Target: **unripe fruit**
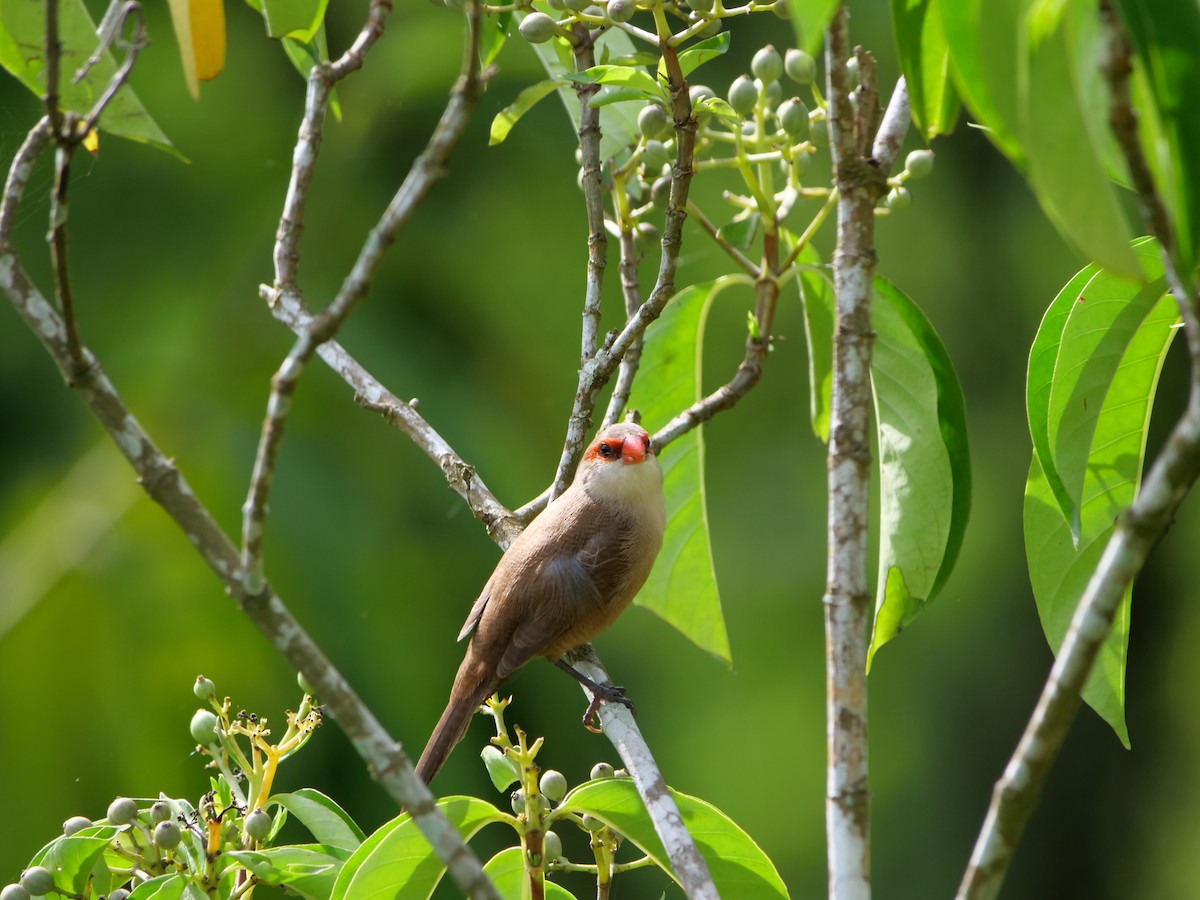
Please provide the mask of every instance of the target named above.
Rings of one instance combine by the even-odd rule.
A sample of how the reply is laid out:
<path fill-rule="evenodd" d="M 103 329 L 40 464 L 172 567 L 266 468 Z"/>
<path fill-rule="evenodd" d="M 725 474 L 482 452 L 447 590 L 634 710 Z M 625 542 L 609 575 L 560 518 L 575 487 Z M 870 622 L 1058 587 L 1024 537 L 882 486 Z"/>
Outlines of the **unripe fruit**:
<path fill-rule="evenodd" d="M 544 858 L 548 861 L 554 861 L 562 857 L 562 842 L 560 837 L 553 831 L 547 831 L 544 836 L 544 842 L 543 846 L 544 854 Z"/>
<path fill-rule="evenodd" d="M 692 10 L 703 15 L 711 12 L 714 6 L 714 0 L 686 0 L 687 6 Z"/>
<path fill-rule="evenodd" d="M 660 207 L 665 207 L 669 202 L 671 187 L 671 178 L 667 176 L 662 176 L 654 181 L 651 187 L 651 199 L 655 206 Z"/>
<path fill-rule="evenodd" d="M 566 8 L 565 3 L 561 0 L 547 0 L 547 5 L 548 7 L 557 11 L 564 11 Z"/>
<path fill-rule="evenodd" d="M 706 85 L 700 84 L 690 86 L 689 95 L 692 105 L 696 105 L 704 100 L 712 98 L 716 96 L 713 90 Z"/>
<path fill-rule="evenodd" d="M 660 173 L 663 167 L 670 163 L 670 154 L 662 142 L 655 140 L 648 140 L 643 151 L 642 162 L 648 174 L 656 175 Z"/>
<path fill-rule="evenodd" d="M 208 710 L 200 709 L 195 712 L 190 723 L 190 732 L 193 739 L 203 746 L 207 747 L 216 744 L 218 740 L 215 731 L 218 721 L 214 713 Z"/>
<path fill-rule="evenodd" d="M 753 80 L 748 75 L 740 75 L 731 85 L 728 94 L 728 100 L 731 107 L 740 115 L 744 117 L 752 112 L 757 102 L 759 94 L 758 88 Z"/>
<path fill-rule="evenodd" d="M 776 107 L 782 99 L 782 87 L 780 81 L 763 82 L 761 86 L 764 106 L 769 109 Z"/>
<path fill-rule="evenodd" d="M 639 112 L 638 119 L 638 127 L 643 136 L 649 139 L 661 139 L 672 131 L 672 124 L 665 110 L 656 103 L 650 103 Z"/>
<path fill-rule="evenodd" d="M 154 843 L 163 850 L 173 850 L 181 841 L 181 831 L 179 826 L 176 822 L 167 820 L 159 822 L 155 827 L 153 834 Z"/>
<path fill-rule="evenodd" d="M 525 811 L 525 795 L 523 789 L 517 789 L 512 792 L 510 796 L 510 804 L 514 814 L 520 814 Z"/>
<path fill-rule="evenodd" d="M 23 872 L 20 879 L 20 884 L 31 896 L 38 897 L 48 894 L 53 891 L 55 886 L 52 874 L 47 868 L 40 866 L 33 866 Z"/>
<path fill-rule="evenodd" d="M 810 84 L 815 80 L 816 70 L 816 64 L 814 58 L 805 51 L 793 48 L 787 51 L 785 58 L 785 70 L 790 79 L 800 84 Z"/>
<path fill-rule="evenodd" d="M 768 44 L 759 50 L 752 59 L 751 70 L 755 77 L 761 79 L 765 84 L 778 80 L 784 70 L 783 59 L 773 46 Z"/>
<path fill-rule="evenodd" d="M 136 818 L 138 811 L 136 802 L 129 798 L 118 797 L 108 806 L 107 815 L 109 824 L 116 825 L 127 825 Z"/>
<path fill-rule="evenodd" d="M 627 22 L 632 17 L 635 10 L 633 0 L 609 0 L 606 9 L 606 17 L 611 21 L 617 24 Z"/>
<path fill-rule="evenodd" d="M 555 21 L 548 15 L 538 12 L 530 12 L 521 22 L 519 26 L 519 32 L 524 39 L 531 43 L 543 43 L 554 37 L 558 30 Z"/>
<path fill-rule="evenodd" d="M 595 780 L 614 777 L 614 769 L 608 762 L 601 762 L 594 765 L 590 773 L 590 779 Z"/>
<path fill-rule="evenodd" d="M 298 672 L 296 678 L 298 687 L 306 694 L 312 696 L 316 696 L 316 690 L 311 684 L 302 672 Z"/>
<path fill-rule="evenodd" d="M 108 900 L 127 900 L 130 893 L 127 889 L 119 888 L 109 893 Z"/>
<path fill-rule="evenodd" d="M 809 139 L 814 146 L 821 147 L 828 147 L 830 141 L 829 136 L 827 117 L 825 110 L 815 108 L 809 115 L 810 134 Z"/>
<path fill-rule="evenodd" d="M 163 801 L 157 801 L 152 806 L 150 810 L 150 817 L 152 822 L 157 823 L 165 821 L 172 817 L 172 811 L 169 805 Z"/>
<path fill-rule="evenodd" d="M 547 770 L 542 774 L 539 784 L 541 792 L 550 800 L 556 803 L 565 795 L 568 786 L 565 777 L 562 773 L 555 770 Z"/>
<path fill-rule="evenodd" d="M 920 149 L 910 152 L 906 158 L 905 167 L 910 177 L 916 179 L 927 177 L 932 171 L 934 164 L 934 153 L 927 149 Z"/>
<path fill-rule="evenodd" d="M 604 827 L 603 821 L 589 814 L 584 814 L 582 823 L 584 828 L 590 833 L 596 833 Z"/>
<path fill-rule="evenodd" d="M 792 163 L 797 179 L 802 179 L 807 174 L 811 167 L 812 157 L 808 152 L 799 152 L 793 158 Z"/>
<path fill-rule="evenodd" d="M 792 12 L 790 4 L 790 0 L 776 0 L 771 7 L 773 13 L 779 18 L 785 20 L 790 20 L 792 17 Z"/>
<path fill-rule="evenodd" d="M 198 676 L 193 686 L 194 695 L 201 701 L 206 701 L 214 697 L 216 692 L 214 682 L 201 675 Z"/>
<path fill-rule="evenodd" d="M 269 835 L 273 826 L 273 818 L 263 809 L 259 808 L 250 812 L 245 818 L 245 832 L 248 836 L 257 841 L 265 840 Z"/>
<path fill-rule="evenodd" d="M 91 827 L 93 824 L 92 820 L 81 816 L 74 816 L 63 822 L 63 831 L 65 836 L 70 836 L 85 828 Z"/>
<path fill-rule="evenodd" d="M 809 112 L 805 105 L 797 98 L 790 98 L 782 103 L 779 107 L 776 114 L 780 125 L 790 138 L 795 139 L 802 138 L 808 130 L 809 124 Z"/>
<path fill-rule="evenodd" d="M 12 883 L 4 887 L 0 892 L 0 900 L 30 900 L 30 896 L 27 890 L 19 883 Z"/>
<path fill-rule="evenodd" d="M 885 202 L 889 210 L 898 211 L 905 209 L 911 205 L 911 193 L 905 188 L 901 186 L 892 189 L 887 196 Z"/>
<path fill-rule="evenodd" d="M 564 0 L 564 3 L 567 9 L 576 12 L 582 12 L 592 5 L 593 0 Z"/>

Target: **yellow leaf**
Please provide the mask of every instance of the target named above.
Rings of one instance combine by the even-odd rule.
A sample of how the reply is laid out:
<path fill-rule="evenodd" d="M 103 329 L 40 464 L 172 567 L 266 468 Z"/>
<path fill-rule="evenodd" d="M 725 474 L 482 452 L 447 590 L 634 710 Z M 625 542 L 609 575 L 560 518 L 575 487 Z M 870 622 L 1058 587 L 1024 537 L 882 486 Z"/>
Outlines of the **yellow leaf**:
<path fill-rule="evenodd" d="M 223 0 L 169 0 L 172 22 L 180 49 L 185 78 L 189 91 L 195 99 L 199 98 L 199 81 L 215 78 L 223 68 L 225 57 L 225 28 Z"/>

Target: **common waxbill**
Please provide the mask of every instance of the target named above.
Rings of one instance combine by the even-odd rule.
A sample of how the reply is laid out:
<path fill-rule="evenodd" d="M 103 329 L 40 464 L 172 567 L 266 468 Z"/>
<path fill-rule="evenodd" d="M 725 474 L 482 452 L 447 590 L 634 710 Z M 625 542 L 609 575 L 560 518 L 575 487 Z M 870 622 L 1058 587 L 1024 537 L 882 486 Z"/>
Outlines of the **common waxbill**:
<path fill-rule="evenodd" d="M 416 774 L 429 784 L 463 735 L 474 712 L 514 671 L 538 655 L 556 663 L 595 689 L 594 685 L 559 659 L 565 651 L 588 641 L 613 622 L 645 582 L 661 546 L 665 524 L 662 472 L 646 431 L 637 424 L 621 423 L 603 428 L 585 452 L 570 487 L 534 519 L 506 551 L 473 606 L 458 639 L 471 635 L 465 656 L 457 672 L 448 703 L 417 764 Z M 626 702 L 617 689 L 600 690 L 605 699 Z"/>

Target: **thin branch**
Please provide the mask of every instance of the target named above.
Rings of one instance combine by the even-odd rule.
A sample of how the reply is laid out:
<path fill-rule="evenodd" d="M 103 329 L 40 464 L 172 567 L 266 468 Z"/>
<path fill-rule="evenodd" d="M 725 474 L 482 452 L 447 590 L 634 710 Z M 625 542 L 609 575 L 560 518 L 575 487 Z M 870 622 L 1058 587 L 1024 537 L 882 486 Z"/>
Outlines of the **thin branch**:
<path fill-rule="evenodd" d="M 44 54 L 46 89 L 43 99 L 43 104 L 50 122 L 52 132 L 57 140 L 61 137 L 63 124 L 59 93 L 62 45 L 59 36 L 58 22 L 59 16 L 59 7 L 58 0 L 47 0 L 45 10 Z"/>
<path fill-rule="evenodd" d="M 828 472 L 829 499 L 825 609 L 827 684 L 827 771 L 826 820 L 830 897 L 841 900 L 865 900 L 871 894 L 866 686 L 866 629 L 870 607 L 867 576 L 869 504 L 871 390 L 869 380 L 872 341 L 870 305 L 876 256 L 873 242 L 874 208 L 885 187 L 886 175 L 870 157 L 878 108 L 873 57 L 856 48 L 860 83 L 852 103 L 850 77 L 845 64 L 850 56 L 847 6 L 843 2 L 826 33 L 830 140 L 837 194 L 838 225 L 834 264 L 836 317 Z"/>
<path fill-rule="evenodd" d="M 627 322 L 625 327 L 581 366 L 575 399 L 568 422 L 567 434 L 550 495 L 557 496 L 571 480 L 590 430 L 597 395 L 616 370 L 622 358 L 645 329 L 661 312 L 675 292 L 675 274 L 693 167 L 694 149 L 697 124 L 692 112 L 687 83 L 682 73 L 675 49 L 664 39 L 659 42 L 662 58 L 667 73 L 676 133 L 677 153 L 672 172 L 672 185 L 665 219 L 660 266 L 655 285 L 647 299 Z"/>
<path fill-rule="evenodd" d="M 960 900 L 982 900 L 997 897 L 1017 846 L 1072 723 L 1081 699 L 1081 690 L 1110 632 L 1121 600 L 1152 549 L 1173 520 L 1177 508 L 1200 475 L 1200 300 L 1189 290 L 1173 261 L 1175 238 L 1138 140 L 1136 113 L 1132 104 L 1128 82 L 1132 69 L 1128 40 L 1110 4 L 1102 3 L 1101 16 L 1107 34 L 1108 52 L 1104 69 L 1110 87 L 1110 125 L 1125 158 L 1147 227 L 1162 247 L 1166 278 L 1178 303 L 1186 332 L 1191 366 L 1188 404 L 1139 489 L 1134 501 L 1121 517 L 1080 599 L 1036 707 L 1003 774 L 995 786 L 987 814 L 957 895 Z"/>
<path fill-rule="evenodd" d="M 72 364 L 72 372 L 68 376 L 68 381 L 82 373 L 86 366 L 81 347 L 68 266 L 67 233 L 71 149 L 63 140 L 55 150 L 55 179 L 50 208 L 50 225 L 48 237 L 55 292 L 66 330 L 68 351 Z"/>
<path fill-rule="evenodd" d="M 589 100 L 600 91 L 599 84 L 575 84 L 580 110 L 578 138 L 583 164 L 581 180 L 585 201 L 588 255 L 581 332 L 580 366 L 585 364 L 596 354 L 601 316 L 602 289 L 607 262 L 607 239 L 605 225 L 603 191 L 599 153 L 601 139 L 600 109 L 589 105 Z M 595 65 L 594 41 L 584 25 L 576 24 L 577 40 L 573 47 L 576 70 L 582 72 Z"/>
<path fill-rule="evenodd" d="M 621 704 L 601 703 L 600 716 L 604 732 L 617 750 L 636 786 L 671 863 L 671 868 L 690 900 L 716 900 L 718 895 L 706 862 L 697 849 L 653 756 L 630 711 Z M 593 647 L 589 643 L 569 653 L 569 663 L 598 684 L 609 684 L 610 680 Z M 592 694 L 584 687 L 584 693 L 592 700 Z"/>
<path fill-rule="evenodd" d="M 708 219 L 694 202 L 689 199 L 687 211 L 713 240 L 742 270 L 752 277 L 758 278 L 759 268 L 738 249 L 728 242 L 719 232 L 718 228 Z"/>
<path fill-rule="evenodd" d="M 82 126 L 76 129 L 75 140 L 82 141 L 96 126 L 102 114 L 128 80 L 141 50 L 149 45 L 145 34 L 144 13 L 139 3 L 129 0 L 119 10 L 114 34 L 119 36 L 124 33 L 126 24 L 131 16 L 135 16 L 135 25 L 133 34 L 129 38 L 118 41 L 125 51 L 125 57 L 107 84 L 105 89 L 84 118 Z M 81 77 L 84 69 L 75 78 Z"/>
<path fill-rule="evenodd" d="M 644 339 L 639 335 L 622 358 L 601 428 L 613 423 L 621 417 L 628 401 L 634 379 L 639 368 Z M 640 282 L 638 274 L 638 267 L 642 259 L 633 232 L 623 228 L 620 235 L 620 267 L 621 285 L 627 319 L 635 315 L 640 302 Z"/>
<path fill-rule="evenodd" d="M 479 9 L 473 4 L 468 14 L 469 30 L 463 72 L 451 92 L 451 97 L 424 151 L 416 160 L 377 224 L 371 229 L 355 263 L 336 296 L 323 311 L 313 317 L 273 377 L 272 390 L 263 424 L 248 495 L 243 506 L 242 555 L 251 589 L 263 579 L 262 538 L 268 498 L 275 465 L 296 386 L 309 360 L 321 344 L 332 338 L 359 300 L 366 294 L 385 253 L 435 183 L 444 177 L 446 164 L 482 94 L 482 78 L 478 57 Z M 362 57 L 377 40 L 389 3 L 374 3 L 371 8 L 372 15 L 351 50 L 329 68 L 330 76 L 342 77 L 362 64 Z M 316 69 L 307 100 L 324 104 L 332 82 L 325 82 L 325 90 L 315 89 Z M 312 177 L 296 174 L 308 157 L 295 162 L 292 184 L 308 184 Z M 304 122 L 320 122 L 323 117 L 308 110 Z M 296 199 L 289 187 L 288 205 Z M 319 142 L 319 132 L 306 137 Z M 306 139 L 304 124 L 298 143 Z"/>

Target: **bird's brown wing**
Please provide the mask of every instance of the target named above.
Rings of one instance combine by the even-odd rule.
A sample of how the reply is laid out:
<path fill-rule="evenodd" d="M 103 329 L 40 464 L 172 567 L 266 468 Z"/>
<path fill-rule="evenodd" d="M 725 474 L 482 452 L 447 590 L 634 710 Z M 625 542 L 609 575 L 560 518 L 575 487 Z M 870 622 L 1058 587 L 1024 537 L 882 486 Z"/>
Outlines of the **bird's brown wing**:
<path fill-rule="evenodd" d="M 462 628 L 457 638 L 460 642 L 469 635 L 479 621 L 490 598 L 493 576 L 485 585 L 480 595 L 474 603 Z"/>

